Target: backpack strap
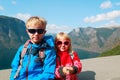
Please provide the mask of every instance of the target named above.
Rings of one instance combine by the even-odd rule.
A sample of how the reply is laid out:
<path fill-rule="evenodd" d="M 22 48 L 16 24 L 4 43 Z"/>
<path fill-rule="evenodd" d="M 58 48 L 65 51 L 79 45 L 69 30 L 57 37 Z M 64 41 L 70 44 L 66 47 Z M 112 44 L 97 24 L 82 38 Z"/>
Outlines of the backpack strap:
<path fill-rule="evenodd" d="M 30 40 L 27 40 L 26 43 L 25 43 L 21 54 L 19 63 L 21 64 L 19 66 L 14 77 L 15 78 L 17 78 L 19 73 L 22 66 L 23 59 L 25 54 L 27 50 L 27 47 L 30 42 Z"/>
<path fill-rule="evenodd" d="M 27 40 L 26 43 L 25 43 L 21 54 L 19 64 L 20 62 L 20 64 L 14 77 L 15 78 L 17 78 L 19 74 L 20 70 L 21 69 L 24 56 L 26 54 L 27 48 L 30 42 L 30 40 Z M 46 49 L 43 48 L 39 50 L 39 59 L 37 60 L 39 60 L 43 63 L 45 57 L 44 50 Z"/>
<path fill-rule="evenodd" d="M 24 47 L 21 54 L 21 58 L 23 58 L 26 53 L 28 44 L 30 43 L 30 39 L 29 41 L 28 39 L 24 45 Z"/>
<path fill-rule="evenodd" d="M 74 54 L 72 53 L 75 51 L 73 51 L 69 53 L 72 59 L 74 58 Z"/>

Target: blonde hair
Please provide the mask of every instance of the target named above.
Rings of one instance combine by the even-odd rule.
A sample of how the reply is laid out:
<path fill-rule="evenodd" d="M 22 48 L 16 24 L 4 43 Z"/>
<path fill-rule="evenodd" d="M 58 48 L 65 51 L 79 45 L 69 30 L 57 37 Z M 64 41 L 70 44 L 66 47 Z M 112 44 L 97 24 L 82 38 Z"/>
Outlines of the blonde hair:
<path fill-rule="evenodd" d="M 47 22 L 44 18 L 36 16 L 33 16 L 31 17 L 27 20 L 26 25 L 27 28 L 34 24 L 36 26 L 37 25 L 39 25 L 45 28 L 43 29 L 46 29 Z"/>
<path fill-rule="evenodd" d="M 72 51 L 72 46 L 70 37 L 68 36 L 69 35 L 63 32 L 61 32 L 57 34 L 55 38 L 55 42 L 60 39 L 61 39 L 61 38 L 69 41 L 70 43 L 69 49 L 68 50 L 70 54 Z M 57 45 L 55 45 L 55 49 L 57 50 Z"/>

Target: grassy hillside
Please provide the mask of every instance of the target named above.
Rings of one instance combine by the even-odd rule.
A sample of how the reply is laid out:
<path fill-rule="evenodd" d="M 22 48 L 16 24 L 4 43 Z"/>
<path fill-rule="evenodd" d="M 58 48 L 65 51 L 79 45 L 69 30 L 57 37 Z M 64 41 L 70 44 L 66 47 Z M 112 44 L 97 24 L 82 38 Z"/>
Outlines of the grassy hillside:
<path fill-rule="evenodd" d="M 110 50 L 102 53 L 101 54 L 99 57 L 107 56 L 120 55 L 120 45 L 117 46 Z"/>

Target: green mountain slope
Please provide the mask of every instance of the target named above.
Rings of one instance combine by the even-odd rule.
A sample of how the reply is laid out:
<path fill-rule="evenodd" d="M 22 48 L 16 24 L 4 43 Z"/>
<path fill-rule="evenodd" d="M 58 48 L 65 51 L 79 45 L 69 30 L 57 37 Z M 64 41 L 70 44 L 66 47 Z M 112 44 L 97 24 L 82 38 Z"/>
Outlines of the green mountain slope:
<path fill-rule="evenodd" d="M 116 55 L 120 55 L 120 45 L 117 46 L 110 50 L 105 52 L 101 53 L 99 57 L 110 56 Z"/>

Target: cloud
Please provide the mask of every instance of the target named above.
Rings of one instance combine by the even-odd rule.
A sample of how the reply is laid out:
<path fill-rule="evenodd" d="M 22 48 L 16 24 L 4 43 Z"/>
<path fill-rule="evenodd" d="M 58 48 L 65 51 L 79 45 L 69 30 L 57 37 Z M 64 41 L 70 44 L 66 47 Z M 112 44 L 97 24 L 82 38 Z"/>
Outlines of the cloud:
<path fill-rule="evenodd" d="M 27 14 L 18 13 L 18 15 L 17 13 L 15 17 L 24 21 L 28 20 L 31 16 L 32 15 L 25 13 Z"/>
<path fill-rule="evenodd" d="M 87 17 L 84 19 L 84 22 L 88 22 L 92 23 L 100 21 L 109 20 L 110 20 L 120 17 L 120 10 L 114 10 L 114 11 L 102 14 L 99 14 L 95 16 Z"/>
<path fill-rule="evenodd" d="M 16 3 L 16 1 L 13 0 L 12 3 L 14 6 Z"/>
<path fill-rule="evenodd" d="M 55 33 L 62 32 L 62 31 L 67 33 L 70 32 L 73 28 L 68 26 L 62 25 L 63 26 L 58 26 L 54 24 L 48 24 L 47 27 L 47 33 Z M 18 15 L 17 13 L 15 17 L 24 21 L 28 20 L 31 16 L 30 14 L 26 14 L 18 13 Z"/>
<path fill-rule="evenodd" d="M 67 26 L 58 26 L 54 24 L 48 24 L 47 27 L 47 32 L 50 33 L 55 33 L 64 32 L 68 33 L 74 28 Z"/>
<path fill-rule="evenodd" d="M 4 9 L 1 5 L 0 7 L 0 11 L 4 10 Z"/>
<path fill-rule="evenodd" d="M 101 27 L 113 28 L 114 27 L 120 27 L 120 23 L 118 23 L 113 20 L 109 22 L 104 25 L 100 26 Z"/>
<path fill-rule="evenodd" d="M 110 7 L 112 7 L 112 3 L 110 1 L 106 1 L 104 2 L 100 5 L 101 10 L 102 9 L 112 8 Z"/>

